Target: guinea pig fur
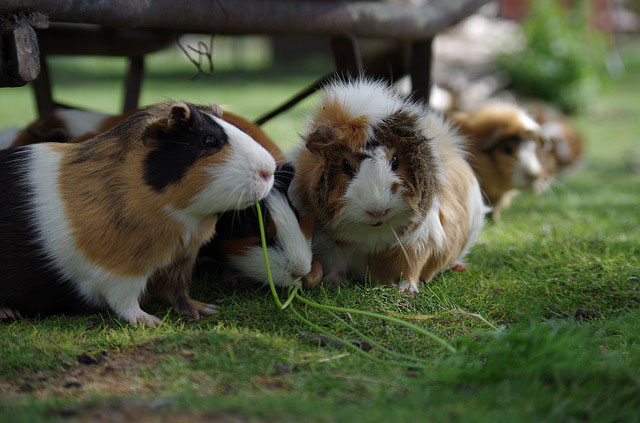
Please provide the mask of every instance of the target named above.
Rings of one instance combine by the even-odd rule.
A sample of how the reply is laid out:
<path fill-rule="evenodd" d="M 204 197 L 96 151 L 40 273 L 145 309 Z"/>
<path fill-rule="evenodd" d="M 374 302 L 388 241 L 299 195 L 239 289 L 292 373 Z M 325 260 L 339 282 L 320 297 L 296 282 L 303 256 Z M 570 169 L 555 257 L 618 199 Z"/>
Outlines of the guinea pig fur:
<path fill-rule="evenodd" d="M 212 237 L 218 214 L 234 208 L 243 208 L 264 198 L 272 187 L 275 162 L 267 152 L 242 131 L 220 119 L 217 106 L 199 106 L 178 102 L 159 104 L 142 109 L 107 132 L 82 143 L 42 143 L 0 151 L 0 234 L 0 309 L 5 314 L 37 315 L 110 309 L 130 323 L 158 324 L 160 320 L 140 309 L 139 300 L 149 282 L 168 297 L 179 311 L 198 319 L 200 313 L 212 313 L 216 307 L 190 299 L 188 292 L 192 269 L 200 246 Z"/>
<path fill-rule="evenodd" d="M 274 186 L 265 200 L 261 201 L 269 261 L 274 283 L 280 286 L 290 286 L 299 281 L 311 272 L 312 258 L 311 242 L 312 222 L 308 217 L 300 217 L 296 209 L 289 200 L 287 192 L 294 173 L 293 165 L 283 164 L 276 169 Z M 259 230 L 259 223 L 255 206 L 238 212 L 228 212 L 219 216 L 217 233 L 212 241 L 201 249 L 200 256 L 214 258 L 214 262 L 224 262 L 228 267 L 232 279 L 258 281 L 266 286 L 268 282 Z"/>
<path fill-rule="evenodd" d="M 348 277 L 363 279 L 369 275 L 374 282 L 399 285 L 402 290 L 417 291 L 419 282 L 431 280 L 436 274 L 461 263 L 481 229 L 486 211 L 478 183 L 464 156 L 462 140 L 439 115 L 392 92 L 385 83 L 359 78 L 353 82 L 336 82 L 328 87 L 304 137 L 304 145 L 295 152 L 296 174 L 289 191 L 293 204 L 304 214 L 314 218 L 313 250 L 329 280 L 343 280 Z"/>
<path fill-rule="evenodd" d="M 33 144 L 43 142 L 68 142 L 75 139 L 82 140 L 86 140 L 109 129 L 129 115 L 119 116 L 113 116 L 92 111 L 88 111 L 62 107 L 58 107 L 53 111 L 47 114 L 30 124 L 16 136 L 11 145 L 13 147 Z"/>
<path fill-rule="evenodd" d="M 482 190 L 493 209 L 493 217 L 498 218 L 501 210 L 509 205 L 512 198 L 522 189 L 539 193 L 544 192 L 549 186 L 555 174 L 555 162 L 552 155 L 552 146 L 542 132 L 541 127 L 519 106 L 507 103 L 490 103 L 472 112 L 460 112 L 453 115 L 454 122 L 458 124 L 461 132 L 468 137 L 469 161 L 479 180 Z"/>
<path fill-rule="evenodd" d="M 560 176 L 565 176 L 570 169 L 577 167 L 583 162 L 584 154 L 584 149 L 582 137 L 567 118 L 559 111 L 549 106 L 542 103 L 529 104 L 527 108 L 531 115 L 541 127 L 541 131 L 551 143 L 552 149 L 552 154 Z"/>

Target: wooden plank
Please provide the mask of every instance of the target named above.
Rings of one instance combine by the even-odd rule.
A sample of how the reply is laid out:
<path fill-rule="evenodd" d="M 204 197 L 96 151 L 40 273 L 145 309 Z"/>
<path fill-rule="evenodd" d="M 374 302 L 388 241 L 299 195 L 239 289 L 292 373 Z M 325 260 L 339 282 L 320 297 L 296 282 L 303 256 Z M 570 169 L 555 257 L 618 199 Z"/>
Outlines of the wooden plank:
<path fill-rule="evenodd" d="M 52 112 L 56 106 L 52 96 L 52 91 L 49 71 L 46 56 L 41 54 L 40 59 L 40 73 L 38 78 L 32 82 L 32 87 L 36 102 L 36 106 L 38 111 L 38 115 L 41 117 Z"/>
<path fill-rule="evenodd" d="M 351 77 L 356 77 L 363 73 L 363 65 L 360 52 L 356 38 L 352 36 L 341 35 L 337 37 L 332 37 L 331 42 L 332 52 L 336 69 L 336 73 L 341 76 L 346 78 Z"/>
<path fill-rule="evenodd" d="M 123 108 L 123 113 L 131 112 L 138 108 L 139 100 L 144 74 L 144 57 L 142 56 L 129 57 L 129 69 L 125 78 L 125 96 Z"/>
<path fill-rule="evenodd" d="M 17 15 L 0 18 L 0 69 L 0 86 L 21 86 L 37 78 L 40 71 L 38 39 L 35 31 L 31 24 L 28 16 Z"/>
<path fill-rule="evenodd" d="M 413 98 L 428 104 L 429 100 L 431 84 L 432 39 L 412 43 L 412 51 L 410 67 L 410 71 L 412 87 L 412 92 Z"/>
<path fill-rule="evenodd" d="M 401 5 L 372 1 L 350 2 L 346 1 L 276 0 L 181 0 L 178 8 L 175 0 L 149 0 L 143 1 L 121 0 L 1 0 L 0 5 L 0 14 L 21 10 L 34 10 L 47 14 L 51 21 L 74 23 L 90 23 L 119 28 L 142 28 L 218 34 L 311 34 L 335 36 L 348 33 L 356 37 L 375 37 L 389 39 L 422 40 L 430 38 L 445 28 L 460 21 L 489 0 L 433 0 L 421 6 Z"/>
<path fill-rule="evenodd" d="M 133 30 L 129 29 L 120 30 L 111 28 L 107 28 L 89 24 L 74 24 L 52 23 L 48 29 L 38 31 L 38 35 L 41 51 L 49 55 L 88 55 L 133 57 L 153 52 L 169 46 L 177 40 L 177 33 L 166 31 Z"/>

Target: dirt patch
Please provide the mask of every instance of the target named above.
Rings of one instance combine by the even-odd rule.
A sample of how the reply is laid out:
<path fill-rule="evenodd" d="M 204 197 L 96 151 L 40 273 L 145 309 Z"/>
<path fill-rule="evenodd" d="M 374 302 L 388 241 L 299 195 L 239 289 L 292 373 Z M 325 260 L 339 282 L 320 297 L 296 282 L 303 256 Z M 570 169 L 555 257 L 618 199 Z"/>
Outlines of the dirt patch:
<path fill-rule="evenodd" d="M 39 372 L 26 378 L 12 381 L 0 381 L 0 395 L 6 396 L 13 395 L 35 397 L 41 399 L 70 397 L 77 399 L 94 393 L 120 395 L 147 394 L 155 392 L 158 388 L 155 382 L 144 376 L 145 370 L 150 370 L 164 357 L 156 352 L 151 344 L 146 344 L 128 351 L 114 354 L 103 352 L 94 353 L 88 352 L 79 356 L 76 364 L 61 372 Z"/>
<path fill-rule="evenodd" d="M 170 409 L 174 401 L 169 398 L 148 402 L 137 400 L 119 400 L 95 406 L 89 406 L 55 409 L 49 411 L 51 416 L 61 417 L 67 421 L 78 422 L 105 423 L 135 422 L 146 423 L 162 423 L 166 422 L 177 423 L 199 423 L 203 422 L 226 423 L 246 423 L 251 420 L 245 416 L 223 412 L 205 413 L 183 412 L 171 412 Z"/>

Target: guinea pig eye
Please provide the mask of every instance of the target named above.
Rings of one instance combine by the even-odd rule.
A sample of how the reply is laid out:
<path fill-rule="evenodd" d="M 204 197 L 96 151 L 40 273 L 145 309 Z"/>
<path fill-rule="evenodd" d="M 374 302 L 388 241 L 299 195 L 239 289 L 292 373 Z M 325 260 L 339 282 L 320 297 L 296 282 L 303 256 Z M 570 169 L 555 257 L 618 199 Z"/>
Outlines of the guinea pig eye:
<path fill-rule="evenodd" d="M 347 159 L 343 159 L 342 164 L 342 170 L 344 174 L 351 178 L 354 176 L 354 173 L 350 163 Z"/>
<path fill-rule="evenodd" d="M 399 168 L 399 160 L 396 154 L 394 154 L 391 159 L 391 168 L 394 172 L 395 171 Z"/>
<path fill-rule="evenodd" d="M 208 135 L 203 139 L 203 143 L 206 148 L 214 150 L 220 150 L 222 147 L 222 142 L 216 137 L 212 135 Z"/>
<path fill-rule="evenodd" d="M 500 147 L 499 149 L 503 154 L 508 155 L 512 155 L 514 151 L 513 146 L 507 144 Z"/>

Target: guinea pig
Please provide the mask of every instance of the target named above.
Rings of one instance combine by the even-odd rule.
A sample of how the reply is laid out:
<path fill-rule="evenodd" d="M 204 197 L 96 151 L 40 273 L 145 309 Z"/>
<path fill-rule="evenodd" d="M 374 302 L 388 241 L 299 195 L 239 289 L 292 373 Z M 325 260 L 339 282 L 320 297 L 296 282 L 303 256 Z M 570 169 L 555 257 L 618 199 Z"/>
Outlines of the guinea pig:
<path fill-rule="evenodd" d="M 568 119 L 559 111 L 551 107 L 541 103 L 531 103 L 527 108 L 530 114 L 541 127 L 541 131 L 551 143 L 552 149 L 552 155 L 555 160 L 559 175 L 563 176 L 572 168 L 576 167 L 583 162 L 584 156 L 584 148 L 581 134 L 577 131 Z"/>
<path fill-rule="evenodd" d="M 468 138 L 469 160 L 477 176 L 487 200 L 493 208 L 493 218 L 498 220 L 501 210 L 509 205 L 513 197 L 521 190 L 532 191 L 536 193 L 544 192 L 549 186 L 555 174 L 555 162 L 552 156 L 552 146 L 543 133 L 540 126 L 519 106 L 507 103 L 490 103 L 472 112 L 459 112 L 453 114 L 453 120 L 459 127 L 461 132 Z"/>
<path fill-rule="evenodd" d="M 430 281 L 436 274 L 451 268 L 462 268 L 464 258 L 482 228 L 486 211 L 478 182 L 464 156 L 462 139 L 440 115 L 393 92 L 385 83 L 366 79 L 358 79 L 352 82 L 334 82 L 325 89 L 321 102 L 303 136 L 304 144 L 294 153 L 296 172 L 289 191 L 291 200 L 301 213 L 314 218 L 313 252 L 320 262 L 328 280 L 343 281 L 347 278 L 370 279 L 375 282 L 390 285 L 398 284 L 401 290 L 416 292 L 421 281 Z"/>
<path fill-rule="evenodd" d="M 47 114 L 33 122 L 21 131 L 14 133 L 10 145 L 14 147 L 44 142 L 82 142 L 108 130 L 131 115 L 133 112 L 120 115 L 112 115 L 91 111 L 59 107 L 52 112 Z M 246 133 L 271 153 L 279 164 L 285 161 L 284 156 L 273 141 L 256 125 L 239 116 L 225 110 L 222 114 L 222 119 L 238 127 Z M 8 132 L 7 137 L 12 135 Z"/>
<path fill-rule="evenodd" d="M 90 111 L 81 110 L 63 107 L 58 107 L 54 111 L 47 114 L 33 122 L 17 134 L 11 145 L 13 147 L 33 144 L 43 142 L 68 142 L 75 139 L 82 141 L 89 139 L 109 129 L 130 115 L 130 114 L 116 116 Z"/>
<path fill-rule="evenodd" d="M 201 106 L 178 102 L 167 102 L 144 108 L 101 135 L 81 143 L 42 143 L 0 151 L 0 234 L 0 314 L 5 316 L 49 314 L 110 309 L 129 323 L 157 325 L 161 320 L 141 310 L 139 299 L 147 287 L 168 300 L 182 313 L 198 318 L 200 313 L 212 313 L 216 307 L 189 298 L 191 273 L 200 247 L 213 236 L 218 214 L 236 208 L 244 208 L 265 197 L 273 185 L 275 162 L 269 153 L 242 131 L 222 120 L 218 106 Z"/>
<path fill-rule="evenodd" d="M 271 268 L 278 284 L 287 285 L 300 279 L 297 275 L 303 270 L 311 266 L 310 232 L 302 233 L 300 224 L 310 226 L 305 218 L 299 221 L 297 213 L 288 200 L 284 201 L 281 196 L 286 194 L 285 188 L 262 202 L 263 209 L 268 217 L 273 212 L 275 220 L 266 219 L 267 226 L 279 234 L 270 238 L 269 253 Z M 250 206 L 246 211 L 223 213 L 220 217 L 218 227 L 223 233 L 216 236 L 217 241 L 202 251 L 201 258 L 216 258 L 213 265 L 218 267 L 221 262 L 227 263 L 226 268 L 246 279 L 267 282 L 258 229 L 258 222 L 254 207 Z M 59 137 L 51 141 L 66 142 L 83 142 L 96 134 L 108 130 L 128 115 L 112 116 L 92 112 L 58 109 L 28 126 L 14 143 L 26 144 L 47 141 L 53 134 Z M 224 110 L 221 118 L 234 125 L 249 135 L 272 155 L 277 163 L 284 164 L 285 156 L 273 141 L 261 128 L 238 115 Z M 289 185 L 293 170 L 292 166 L 288 165 L 279 169 L 276 173 L 277 186 Z M 311 287 L 317 283 L 323 272 L 315 262 L 314 271 L 303 277 L 304 286 Z M 246 238 L 244 233 L 248 230 L 253 233 L 256 238 Z M 81 133 L 75 129 L 81 126 L 87 132 Z M 231 244 L 236 246 L 231 249 L 222 249 Z M 87 119 L 80 123 L 82 117 Z"/>
<path fill-rule="evenodd" d="M 265 199 L 260 202 L 263 213 L 268 256 L 274 284 L 286 287 L 302 280 L 305 287 L 312 287 L 322 278 L 322 271 L 318 263 L 314 263 L 312 272 L 312 256 L 311 241 L 313 222 L 309 217 L 301 216 L 288 198 L 288 189 L 294 174 L 294 167 L 288 163 L 276 167 L 274 187 Z M 258 281 L 267 286 L 268 282 L 260 236 L 257 212 L 253 205 L 246 209 L 238 212 L 229 212 L 221 214 L 218 221 L 218 229 L 212 241 L 201 249 L 200 257 L 213 258 L 213 263 L 224 263 L 223 273 L 230 275 L 227 279 L 237 280 Z"/>

